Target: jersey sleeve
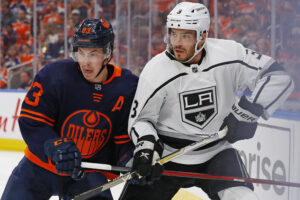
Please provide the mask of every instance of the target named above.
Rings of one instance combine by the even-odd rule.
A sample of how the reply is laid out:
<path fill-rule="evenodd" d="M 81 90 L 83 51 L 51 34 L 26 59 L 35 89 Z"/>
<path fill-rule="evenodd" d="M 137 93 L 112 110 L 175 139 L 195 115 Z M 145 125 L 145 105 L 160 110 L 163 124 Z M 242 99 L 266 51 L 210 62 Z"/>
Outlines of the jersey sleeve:
<path fill-rule="evenodd" d="M 270 57 L 256 52 L 250 49 L 245 48 L 239 44 L 238 50 L 241 57 L 241 63 L 237 71 L 236 77 L 237 85 L 240 86 L 246 85 L 252 92 L 251 96 L 248 99 L 252 102 L 257 103 L 263 106 L 265 110 L 264 109 L 263 119 L 268 119 L 272 114 L 287 98 L 293 90 L 294 86 L 293 82 L 290 75 L 286 72 L 282 66 Z"/>
<path fill-rule="evenodd" d="M 30 151 L 44 161 L 47 161 L 47 158 L 44 152 L 43 146 L 45 141 L 51 138 L 58 137 L 58 133 L 55 130 L 55 126 L 57 114 L 57 109 L 59 104 L 55 90 L 52 84 L 52 79 L 46 75 L 43 74 L 44 71 L 37 74 L 22 104 L 19 120 L 19 125 L 22 136 L 28 147 Z"/>
<path fill-rule="evenodd" d="M 158 140 L 157 132 L 155 128 L 165 96 L 165 93 L 163 89 L 159 89 L 159 87 L 156 87 L 156 84 L 153 84 L 153 79 L 149 75 L 145 69 L 141 75 L 139 81 L 137 89 L 133 103 L 131 109 L 128 128 L 130 137 L 131 137 L 134 143 L 136 143 L 138 138 L 147 135 L 153 135 Z"/>

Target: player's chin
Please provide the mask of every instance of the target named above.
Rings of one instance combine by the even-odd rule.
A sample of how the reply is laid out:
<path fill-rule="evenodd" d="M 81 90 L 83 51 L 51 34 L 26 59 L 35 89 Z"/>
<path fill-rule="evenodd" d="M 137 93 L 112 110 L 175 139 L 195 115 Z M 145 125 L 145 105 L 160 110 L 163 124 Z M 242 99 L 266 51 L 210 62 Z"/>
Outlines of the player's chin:
<path fill-rule="evenodd" d="M 175 54 L 175 57 L 177 61 L 182 62 L 188 59 L 185 58 L 187 57 L 182 55 L 182 54 L 177 55 L 179 54 Z"/>
<path fill-rule="evenodd" d="M 93 81 L 93 76 L 91 74 L 87 74 L 83 73 L 84 78 L 88 81 L 91 82 Z"/>

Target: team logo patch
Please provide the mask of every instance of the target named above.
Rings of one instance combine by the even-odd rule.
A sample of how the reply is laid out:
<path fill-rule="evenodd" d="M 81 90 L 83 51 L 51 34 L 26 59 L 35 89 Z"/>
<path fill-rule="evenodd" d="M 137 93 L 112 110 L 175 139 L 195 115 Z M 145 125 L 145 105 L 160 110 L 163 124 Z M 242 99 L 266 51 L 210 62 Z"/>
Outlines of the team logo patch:
<path fill-rule="evenodd" d="M 210 88 L 198 89 L 200 90 L 195 90 L 184 92 L 179 94 L 180 96 L 181 114 L 183 122 L 187 123 L 198 128 L 203 129 L 216 115 L 218 111 L 217 108 L 216 87 L 208 87 Z"/>
<path fill-rule="evenodd" d="M 83 158 L 87 158 L 91 157 L 97 153 L 101 149 L 105 146 L 110 137 L 112 126 L 110 119 L 104 114 L 97 111 L 87 110 L 78 110 L 67 117 L 62 127 L 61 132 L 61 137 L 69 137 L 73 139 L 81 153 Z"/>

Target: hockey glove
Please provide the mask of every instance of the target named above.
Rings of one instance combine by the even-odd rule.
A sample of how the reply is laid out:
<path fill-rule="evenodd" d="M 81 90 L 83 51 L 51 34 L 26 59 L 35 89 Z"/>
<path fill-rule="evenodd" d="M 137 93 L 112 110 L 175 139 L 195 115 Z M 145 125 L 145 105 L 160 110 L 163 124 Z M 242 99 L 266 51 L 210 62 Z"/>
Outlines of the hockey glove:
<path fill-rule="evenodd" d="M 133 177 L 133 179 L 138 182 L 137 183 L 142 185 L 146 184 L 150 184 L 154 181 L 160 179 L 164 169 L 163 166 L 158 163 L 154 162 L 161 158 L 159 157 L 162 155 L 163 149 L 163 144 L 160 140 L 156 141 L 155 140 L 154 136 L 150 135 L 148 135 L 140 138 L 139 138 L 135 148 L 133 162 L 133 168 L 132 166 L 133 171 L 137 171 L 137 172 L 139 176 Z"/>
<path fill-rule="evenodd" d="M 238 104 L 236 103 L 232 106 L 232 110 L 230 114 L 225 118 L 223 123 L 221 127 L 221 131 L 226 125 L 228 127 L 228 131 L 226 135 L 223 139 L 227 140 L 229 143 L 233 143 L 239 140 L 248 139 L 253 137 L 255 133 L 257 126 L 257 121 L 259 117 L 263 114 L 263 108 L 261 105 L 254 103 L 249 102 L 246 98 L 245 96 L 242 96 Z"/>
<path fill-rule="evenodd" d="M 53 161 L 54 161 L 57 172 L 57 173 L 62 174 L 67 174 L 71 176 L 74 180 L 79 180 L 84 176 L 84 172 L 81 168 L 81 154 L 76 145 L 71 138 L 63 137 L 65 138 L 59 138 L 51 139 L 49 140 L 44 143 L 44 150 L 46 155 Z"/>

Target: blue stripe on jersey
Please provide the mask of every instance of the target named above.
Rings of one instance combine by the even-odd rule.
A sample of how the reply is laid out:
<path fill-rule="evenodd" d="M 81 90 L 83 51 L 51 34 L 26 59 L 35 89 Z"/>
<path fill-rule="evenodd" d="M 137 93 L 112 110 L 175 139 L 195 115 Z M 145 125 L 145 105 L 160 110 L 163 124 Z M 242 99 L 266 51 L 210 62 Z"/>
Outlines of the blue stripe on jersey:
<path fill-rule="evenodd" d="M 239 63 L 251 69 L 255 70 L 259 70 L 261 69 L 259 66 L 259 68 L 249 65 L 246 63 L 240 60 L 235 60 L 231 61 L 219 63 L 215 65 L 209 67 L 203 70 L 203 72 L 206 72 L 216 67 L 218 67 L 224 65 L 230 64 Z"/>
<path fill-rule="evenodd" d="M 179 77 L 186 75 L 188 74 L 186 73 L 181 73 L 177 75 L 168 80 L 158 87 L 150 96 L 145 103 L 143 107 L 144 108 L 150 99 L 162 88 L 166 85 Z"/>
<path fill-rule="evenodd" d="M 256 102 L 259 96 L 266 84 L 270 81 L 271 77 L 269 76 L 268 75 L 267 79 L 261 87 L 257 93 L 253 101 L 253 103 L 257 103 Z"/>

